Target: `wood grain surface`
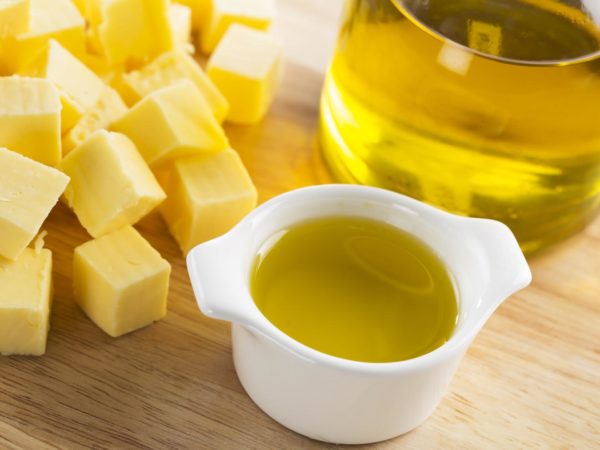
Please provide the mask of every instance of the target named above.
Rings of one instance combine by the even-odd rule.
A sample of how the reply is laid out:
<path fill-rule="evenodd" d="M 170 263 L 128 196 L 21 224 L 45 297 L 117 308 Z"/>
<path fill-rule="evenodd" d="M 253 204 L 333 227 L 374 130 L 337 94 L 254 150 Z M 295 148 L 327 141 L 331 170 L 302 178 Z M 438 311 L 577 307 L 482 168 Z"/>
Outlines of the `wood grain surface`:
<path fill-rule="evenodd" d="M 89 239 L 70 211 L 60 204 L 43 227 L 50 232 L 46 243 L 54 252 L 55 295 L 47 355 L 40 358 L 0 357 L 0 448 L 50 448 L 255 449 L 335 448 L 295 435 L 264 415 L 245 394 L 232 367 L 229 324 L 204 318 L 197 309 L 180 252 L 156 213 L 143 220 L 137 227 L 173 266 L 168 317 L 155 325 L 115 340 L 104 334 L 74 305 L 71 289 L 71 263 L 73 247 Z M 585 232 L 531 262 L 534 274 L 533 286 L 506 301 L 480 333 L 464 359 L 441 406 L 426 423 L 411 433 L 371 448 L 575 448 L 600 448 L 600 221 Z M 316 148 L 315 136 L 320 88 L 324 68 L 333 44 L 341 0 L 281 0 L 277 31 L 284 37 L 288 50 L 287 72 L 276 102 L 264 123 L 254 127 L 226 127 L 232 143 L 239 150 L 260 191 L 261 201 L 296 187 L 331 181 Z"/>

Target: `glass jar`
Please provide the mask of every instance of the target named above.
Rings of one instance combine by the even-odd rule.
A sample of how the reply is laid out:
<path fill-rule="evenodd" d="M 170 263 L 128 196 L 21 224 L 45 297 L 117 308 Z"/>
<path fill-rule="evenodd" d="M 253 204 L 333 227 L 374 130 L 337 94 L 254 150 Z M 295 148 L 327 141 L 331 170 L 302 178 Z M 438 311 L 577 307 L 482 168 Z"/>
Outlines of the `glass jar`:
<path fill-rule="evenodd" d="M 525 252 L 532 252 L 581 230 L 597 213 L 600 203 L 600 0 L 347 0 L 345 18 L 324 88 L 321 109 L 321 142 L 325 158 L 338 180 L 373 185 L 394 190 L 460 214 L 497 219 L 511 227 Z"/>

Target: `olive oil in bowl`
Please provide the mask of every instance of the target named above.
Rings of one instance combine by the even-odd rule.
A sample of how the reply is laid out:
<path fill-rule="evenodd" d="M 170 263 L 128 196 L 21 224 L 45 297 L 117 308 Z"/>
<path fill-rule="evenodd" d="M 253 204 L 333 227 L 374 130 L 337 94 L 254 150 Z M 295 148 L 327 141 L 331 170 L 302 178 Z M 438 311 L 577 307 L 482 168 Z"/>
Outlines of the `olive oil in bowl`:
<path fill-rule="evenodd" d="M 442 262 L 428 246 L 409 234 L 389 225 L 369 219 L 342 216 L 312 220 L 298 224 L 283 231 L 264 245 L 257 257 L 251 277 L 251 293 L 256 305 L 267 319 L 287 335 L 316 350 L 330 355 L 355 361 L 383 363 L 406 360 L 426 354 L 444 344 L 453 333 L 458 315 L 457 298 L 451 276 Z"/>

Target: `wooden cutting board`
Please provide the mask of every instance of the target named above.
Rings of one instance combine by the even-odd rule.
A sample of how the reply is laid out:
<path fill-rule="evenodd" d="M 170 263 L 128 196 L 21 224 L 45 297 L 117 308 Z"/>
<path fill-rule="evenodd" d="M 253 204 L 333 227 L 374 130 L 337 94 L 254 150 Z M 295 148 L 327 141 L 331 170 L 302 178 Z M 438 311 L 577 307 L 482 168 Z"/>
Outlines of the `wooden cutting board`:
<path fill-rule="evenodd" d="M 137 227 L 173 265 L 168 316 L 158 324 L 114 340 L 95 327 L 74 304 L 71 289 L 71 263 L 73 247 L 89 239 L 72 214 L 62 204 L 53 212 L 44 228 L 50 232 L 47 244 L 54 252 L 55 299 L 47 354 L 42 358 L 0 357 L 0 448 L 151 448 L 272 449 L 328 447 L 286 430 L 262 413 L 244 393 L 232 366 L 229 325 L 203 317 L 196 307 L 181 254 L 160 218 L 155 214 L 143 220 Z M 586 232 L 533 261 L 534 285 L 505 302 L 477 338 L 462 363 L 444 401 L 432 417 L 417 430 L 375 448 L 591 448 L 600 446 L 600 222 L 596 222 Z M 265 122 L 255 127 L 227 127 L 233 146 L 239 150 L 260 191 L 261 201 L 292 188 L 331 181 L 319 155 L 315 139 L 320 88 L 326 62 L 334 41 L 341 0 L 279 0 L 280 14 L 277 27 L 288 45 L 288 68 L 276 102 Z"/>

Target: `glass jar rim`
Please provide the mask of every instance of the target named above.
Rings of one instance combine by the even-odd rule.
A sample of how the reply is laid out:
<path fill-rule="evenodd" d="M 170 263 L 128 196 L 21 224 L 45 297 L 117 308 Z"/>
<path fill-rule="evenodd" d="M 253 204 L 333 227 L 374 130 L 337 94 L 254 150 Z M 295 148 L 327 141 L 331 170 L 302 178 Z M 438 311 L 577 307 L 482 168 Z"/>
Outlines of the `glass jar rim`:
<path fill-rule="evenodd" d="M 512 58 L 496 55 L 472 48 L 449 37 L 428 25 L 418 18 L 412 10 L 406 4 L 412 1 L 421 1 L 419 0 L 391 0 L 395 7 L 410 21 L 419 28 L 430 35 L 448 45 L 454 46 L 470 54 L 503 63 L 516 65 L 544 67 L 547 66 L 565 66 L 588 62 L 600 58 L 600 23 L 598 23 L 594 34 L 598 36 L 598 50 L 578 56 L 557 59 L 539 60 L 532 60 Z M 527 2 L 532 0 L 523 0 Z"/>

